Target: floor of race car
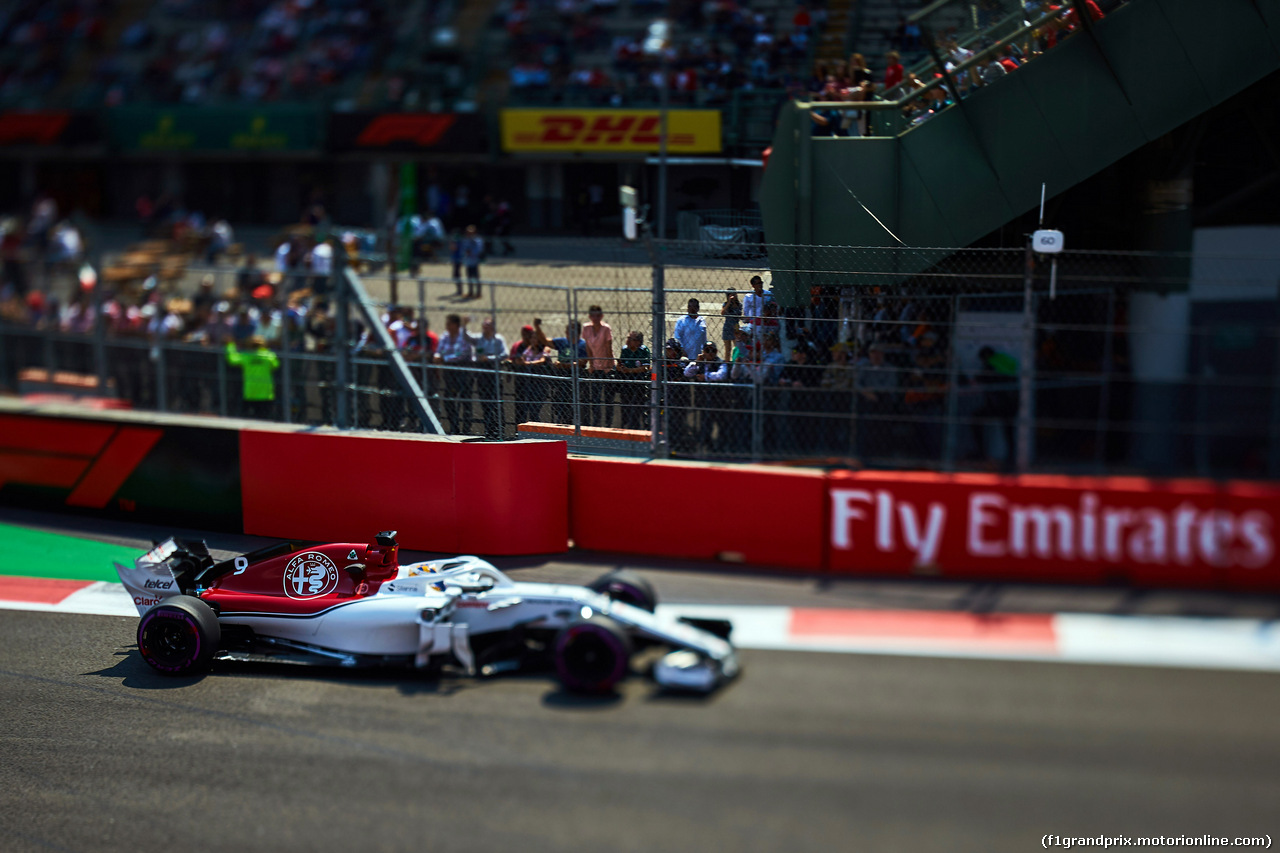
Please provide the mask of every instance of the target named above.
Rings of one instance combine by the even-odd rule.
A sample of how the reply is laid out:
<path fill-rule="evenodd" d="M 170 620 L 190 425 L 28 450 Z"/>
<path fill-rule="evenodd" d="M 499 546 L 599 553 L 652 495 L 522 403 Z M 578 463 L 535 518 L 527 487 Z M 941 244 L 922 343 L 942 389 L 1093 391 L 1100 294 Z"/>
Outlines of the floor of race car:
<path fill-rule="evenodd" d="M 566 695 L 547 676 L 427 679 L 418 674 L 227 663 L 202 678 L 165 679 L 150 672 L 133 646 L 137 617 L 9 610 L 0 621 L 0 850 L 456 850 L 1028 850 L 1045 835 L 1156 834 L 1273 835 L 1280 745 L 1275 719 L 1280 680 L 1274 673 L 1179 666 L 1108 666 L 907 654 L 816 654 L 793 650 L 744 649 L 744 676 L 708 699 L 667 697 L 635 678 L 616 697 L 590 699 Z M 1276 615 L 1274 599 L 1189 594 L 918 583 L 824 583 L 769 574 L 733 576 L 715 568 L 630 560 L 627 567 L 647 569 L 663 598 L 693 608 L 729 605 L 760 615 L 786 608 L 791 627 L 867 637 L 867 613 L 930 613 L 950 620 L 990 611 L 1030 616 L 1063 613 L 1113 617 L 1228 617 L 1267 626 Z M 134 550 L 171 531 L 5 510 L 0 524 L 77 535 Z M 605 556 L 516 567 L 520 578 L 584 581 L 615 565 Z M 209 536 L 216 549 L 252 548 L 248 537 Z M 880 623 L 877 636 L 906 629 Z"/>

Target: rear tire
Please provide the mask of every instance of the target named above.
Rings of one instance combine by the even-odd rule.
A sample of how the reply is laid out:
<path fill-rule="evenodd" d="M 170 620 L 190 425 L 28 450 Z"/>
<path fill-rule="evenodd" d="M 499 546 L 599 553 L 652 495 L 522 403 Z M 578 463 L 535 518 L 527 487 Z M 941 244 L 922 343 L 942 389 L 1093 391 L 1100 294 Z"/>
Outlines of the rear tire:
<path fill-rule="evenodd" d="M 595 614 L 572 622 L 557 635 L 553 648 L 554 660 L 559 681 L 566 690 L 579 693 L 599 694 L 612 692 L 620 681 L 628 674 L 632 649 L 630 637 L 619 623 L 605 616 Z"/>
<path fill-rule="evenodd" d="M 589 587 L 593 591 L 606 594 L 610 599 L 632 605 L 653 613 L 657 604 L 657 594 L 647 579 L 631 571 L 620 570 L 606 574 L 592 583 Z"/>
<path fill-rule="evenodd" d="M 139 650 L 144 660 L 156 671 L 166 675 L 186 675 L 204 672 L 208 669 L 221 640 L 220 624 L 214 611 L 203 601 L 195 597 L 182 595 L 167 599 L 144 614 L 139 625 L 137 636 Z"/>

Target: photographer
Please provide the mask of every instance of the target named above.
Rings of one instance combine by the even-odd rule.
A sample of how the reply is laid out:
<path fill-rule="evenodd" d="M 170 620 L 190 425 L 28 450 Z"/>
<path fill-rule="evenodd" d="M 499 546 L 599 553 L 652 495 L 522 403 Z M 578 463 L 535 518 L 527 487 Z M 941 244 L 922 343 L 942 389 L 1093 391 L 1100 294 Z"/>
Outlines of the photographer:
<path fill-rule="evenodd" d="M 731 287 L 726 290 L 726 300 L 723 304 L 720 312 L 724 319 L 721 336 L 725 351 L 724 357 L 725 361 L 731 361 L 733 347 L 740 321 L 743 315 L 743 307 L 738 298 L 736 289 Z"/>
<path fill-rule="evenodd" d="M 690 363 L 679 341 L 673 337 L 666 341 L 664 349 L 664 358 L 662 362 L 666 392 L 664 403 L 666 408 L 668 441 L 671 451 L 686 452 L 691 449 L 689 443 L 688 415 L 691 403 L 691 387 L 686 383 L 684 372 Z"/>
<path fill-rule="evenodd" d="M 713 445 L 713 432 L 718 427 L 719 442 L 724 443 L 728 426 L 726 415 L 729 402 L 722 385 L 729 380 L 730 364 L 720 359 L 715 344 L 708 341 L 694 361 L 688 363 L 684 370 L 684 377 L 688 380 L 715 384 L 697 389 L 696 409 L 700 410 L 700 424 L 698 432 L 698 443 L 710 451 Z"/>

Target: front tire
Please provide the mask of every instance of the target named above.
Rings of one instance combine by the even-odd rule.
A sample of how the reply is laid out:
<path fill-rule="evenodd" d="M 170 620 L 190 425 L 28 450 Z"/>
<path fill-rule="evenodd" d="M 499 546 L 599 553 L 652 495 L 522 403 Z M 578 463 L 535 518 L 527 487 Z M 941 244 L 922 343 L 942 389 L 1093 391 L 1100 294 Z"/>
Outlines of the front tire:
<path fill-rule="evenodd" d="M 632 648 L 630 637 L 618 622 L 605 616 L 594 614 L 569 624 L 557 635 L 554 645 L 554 659 L 559 681 L 565 689 L 571 692 L 597 694 L 612 692 L 629 671 Z"/>
<path fill-rule="evenodd" d="M 156 671 L 166 675 L 187 675 L 207 671 L 220 642 L 220 625 L 214 611 L 203 601 L 195 597 L 182 595 L 167 599 L 144 614 L 139 625 L 137 636 L 139 650 L 144 660 Z"/>

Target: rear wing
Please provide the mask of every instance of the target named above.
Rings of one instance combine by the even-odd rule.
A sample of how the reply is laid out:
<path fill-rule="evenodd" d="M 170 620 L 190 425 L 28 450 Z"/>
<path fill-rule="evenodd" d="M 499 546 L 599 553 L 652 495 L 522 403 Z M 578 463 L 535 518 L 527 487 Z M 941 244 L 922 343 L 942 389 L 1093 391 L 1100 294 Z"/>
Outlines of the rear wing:
<path fill-rule="evenodd" d="M 135 560 L 134 566 L 128 567 L 117 562 L 113 564 L 122 583 L 131 597 L 140 616 L 167 598 L 182 594 L 182 589 L 170 566 L 171 558 L 185 549 L 183 543 L 172 537 L 163 541 Z"/>

